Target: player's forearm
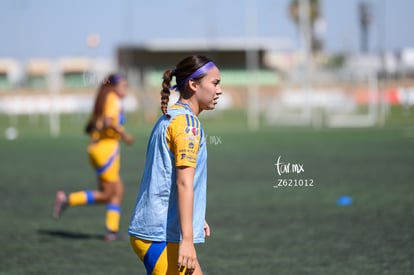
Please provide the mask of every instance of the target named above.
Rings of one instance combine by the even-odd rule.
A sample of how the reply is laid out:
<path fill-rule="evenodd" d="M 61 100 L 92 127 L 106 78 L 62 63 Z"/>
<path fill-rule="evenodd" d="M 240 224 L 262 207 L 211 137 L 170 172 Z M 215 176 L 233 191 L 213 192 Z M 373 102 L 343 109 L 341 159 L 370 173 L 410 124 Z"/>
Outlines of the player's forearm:
<path fill-rule="evenodd" d="M 124 131 L 123 127 L 114 123 L 112 118 L 106 117 L 104 123 L 104 128 L 113 130 L 114 131 L 118 134 L 122 136 L 123 133 L 124 135 Z"/>
<path fill-rule="evenodd" d="M 113 123 L 113 119 L 109 118 L 106 118 L 105 121 L 105 128 L 110 129 L 111 129 L 121 136 L 122 139 L 124 140 L 128 138 L 129 134 L 127 133 L 126 132 L 123 126 Z"/>

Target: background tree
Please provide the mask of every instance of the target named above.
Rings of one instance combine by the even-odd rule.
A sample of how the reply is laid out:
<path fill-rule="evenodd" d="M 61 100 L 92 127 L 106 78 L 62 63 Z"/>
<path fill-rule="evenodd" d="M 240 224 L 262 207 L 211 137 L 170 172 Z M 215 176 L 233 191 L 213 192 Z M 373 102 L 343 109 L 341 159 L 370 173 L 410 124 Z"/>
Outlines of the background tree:
<path fill-rule="evenodd" d="M 360 41 L 361 45 L 361 51 L 365 53 L 369 52 L 369 28 L 372 21 L 371 5 L 364 1 L 360 1 L 359 4 L 358 9 L 359 15 L 360 31 L 361 37 Z"/>
<path fill-rule="evenodd" d="M 320 4 L 320 0 L 309 0 L 309 8 L 310 34 L 310 46 L 313 53 L 323 50 L 323 42 L 321 38 L 316 35 L 316 23 L 321 19 Z M 292 20 L 297 26 L 300 31 L 305 31 L 301 30 L 300 15 L 300 2 L 304 0 L 291 0 L 289 7 L 289 15 Z"/>

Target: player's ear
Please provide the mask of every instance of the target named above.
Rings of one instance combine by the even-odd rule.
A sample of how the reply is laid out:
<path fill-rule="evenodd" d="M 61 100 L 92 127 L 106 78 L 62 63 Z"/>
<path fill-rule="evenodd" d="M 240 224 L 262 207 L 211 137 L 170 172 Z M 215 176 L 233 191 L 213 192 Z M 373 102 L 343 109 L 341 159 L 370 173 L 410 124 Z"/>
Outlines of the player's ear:
<path fill-rule="evenodd" d="M 196 91 L 198 84 L 196 80 L 190 79 L 188 83 L 189 88 L 194 92 Z"/>

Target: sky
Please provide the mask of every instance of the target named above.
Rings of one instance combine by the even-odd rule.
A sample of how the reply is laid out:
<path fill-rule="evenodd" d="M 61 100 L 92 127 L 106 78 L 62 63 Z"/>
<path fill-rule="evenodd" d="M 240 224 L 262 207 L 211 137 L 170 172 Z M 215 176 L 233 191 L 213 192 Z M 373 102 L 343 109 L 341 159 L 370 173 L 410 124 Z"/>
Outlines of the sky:
<path fill-rule="evenodd" d="M 300 46 L 299 33 L 295 25 L 288 16 L 288 8 L 290 0 L 180 0 L 74 0 L 68 1 L 46 0 L 0 0 L 0 38 L 0 58 L 9 57 L 22 60 L 33 58 L 56 58 L 67 56 L 114 57 L 119 45 L 138 45 L 156 39 L 205 39 L 244 38 L 249 37 L 246 20 L 256 21 L 255 36 L 266 38 L 278 38 L 290 41 L 288 50 L 297 50 Z M 372 9 L 373 21 L 369 30 L 369 48 L 372 53 L 382 50 L 398 50 L 408 47 L 414 47 L 414 34 L 410 27 L 414 25 L 414 0 L 363 0 L 369 3 Z M 357 7 L 360 0 L 321 0 L 322 12 L 326 25 L 324 38 L 326 51 L 330 53 L 353 52 L 360 52 L 360 38 Z M 98 47 L 88 47 L 86 42 L 88 35 L 98 32 L 101 39 Z M 257 8 L 247 10 L 246 6 L 249 1 Z"/>

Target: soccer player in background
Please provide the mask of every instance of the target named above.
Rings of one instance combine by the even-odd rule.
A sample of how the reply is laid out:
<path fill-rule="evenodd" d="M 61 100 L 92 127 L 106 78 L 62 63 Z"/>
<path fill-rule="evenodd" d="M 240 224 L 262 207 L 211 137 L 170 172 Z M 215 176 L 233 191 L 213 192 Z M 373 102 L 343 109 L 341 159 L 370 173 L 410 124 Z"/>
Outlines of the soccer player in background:
<path fill-rule="evenodd" d="M 205 220 L 207 173 L 207 156 L 205 134 L 197 116 L 204 110 L 213 110 L 222 92 L 220 85 L 220 71 L 213 62 L 204 56 L 189 56 L 178 63 L 175 69 L 164 71 L 161 95 L 161 109 L 163 114 L 155 125 L 150 136 L 147 148 L 146 162 L 138 196 L 129 227 L 130 242 L 134 251 L 143 262 L 148 274 L 203 274 L 198 261 L 194 244 L 204 242 L 205 236 L 210 236 L 210 228 Z M 180 94 L 179 101 L 167 109 L 170 91 L 176 89 Z M 174 76 L 176 80 L 176 85 L 170 86 Z"/>
<path fill-rule="evenodd" d="M 74 206 L 100 204 L 106 204 L 106 230 L 105 241 L 111 241 L 119 238 L 119 229 L 121 210 L 121 206 L 124 190 L 123 182 L 119 174 L 120 166 L 120 139 L 130 145 L 133 141 L 133 137 L 125 131 L 123 126 L 125 118 L 122 108 L 122 104 L 121 100 L 126 96 L 128 89 L 128 83 L 124 76 L 116 74 L 111 74 L 101 84 L 98 90 L 90 119 L 85 129 L 86 133 L 90 135 L 90 140 L 87 150 L 92 165 L 96 172 L 99 190 L 87 190 L 70 193 L 66 193 L 62 191 L 57 191 L 53 214 L 54 218 L 58 219 L 66 208 Z"/>

